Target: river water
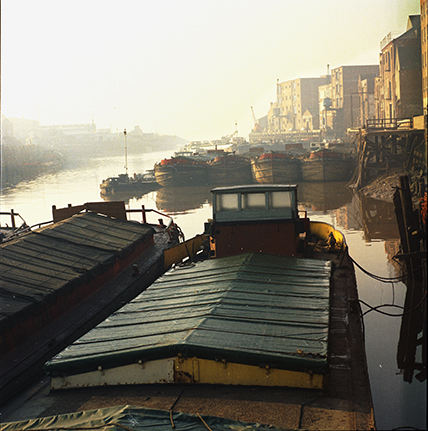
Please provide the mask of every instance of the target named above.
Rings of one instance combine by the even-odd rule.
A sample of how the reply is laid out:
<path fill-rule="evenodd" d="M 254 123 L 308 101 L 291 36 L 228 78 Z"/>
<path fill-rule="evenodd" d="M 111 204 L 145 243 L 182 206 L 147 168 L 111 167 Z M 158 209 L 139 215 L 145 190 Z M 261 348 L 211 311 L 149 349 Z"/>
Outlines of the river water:
<path fill-rule="evenodd" d="M 390 258 L 398 252 L 399 237 L 392 203 L 371 199 L 352 192 L 341 183 L 301 183 L 299 187 L 300 208 L 306 210 L 311 219 L 329 222 L 345 234 L 352 258 L 367 271 L 381 277 L 392 278 L 400 274 L 400 267 Z M 391 317 L 371 310 L 364 317 L 366 350 L 377 429 L 388 429 L 411 427 L 418 429 L 426 429 L 426 380 L 421 383 L 414 376 L 412 383 L 405 382 L 396 358 L 402 317 Z M 62 171 L 42 175 L 32 180 L 23 181 L 13 187 L 3 189 L 0 198 L 0 211 L 13 210 L 21 215 L 29 225 L 52 220 L 52 204 L 58 208 L 102 200 L 99 191 L 99 185 L 103 179 L 125 172 L 123 157 L 98 157 L 100 158 L 69 162 Z M 181 228 L 187 238 L 203 232 L 203 223 L 212 215 L 210 187 L 185 187 L 181 188 L 163 188 L 145 195 L 133 197 L 118 196 L 114 199 L 124 200 L 128 208 L 139 208 L 143 205 L 170 215 Z M 406 286 L 400 282 L 380 282 L 356 268 L 357 280 L 360 300 L 374 307 L 383 304 L 404 305 Z M 140 173 L 153 168 L 154 163 L 171 154 L 163 152 L 128 157 L 128 173 Z M 401 314 L 402 309 L 394 307 L 383 307 L 382 311 L 392 314 Z M 421 361 L 420 346 L 417 352 L 417 361 Z M 362 304 L 363 312 L 368 310 L 367 306 Z"/>

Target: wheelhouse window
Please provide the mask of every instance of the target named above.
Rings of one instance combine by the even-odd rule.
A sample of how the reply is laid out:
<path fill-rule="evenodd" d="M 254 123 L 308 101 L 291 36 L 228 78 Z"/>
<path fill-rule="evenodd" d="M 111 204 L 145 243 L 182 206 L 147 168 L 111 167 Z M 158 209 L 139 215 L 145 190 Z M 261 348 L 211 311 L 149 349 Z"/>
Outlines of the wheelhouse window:
<path fill-rule="evenodd" d="M 216 221 L 223 222 L 249 221 L 274 220 L 290 220 L 298 217 L 296 194 L 297 186 L 276 186 L 275 185 L 262 187 L 256 186 L 238 186 L 232 191 L 228 188 L 221 188 L 215 189 L 214 209 L 214 217 Z"/>
<path fill-rule="evenodd" d="M 274 192 L 270 193 L 270 208 L 274 209 L 285 208 L 291 208 L 292 204 L 292 199 L 291 192 L 285 191 L 281 191 L 279 192 Z"/>
<path fill-rule="evenodd" d="M 217 207 L 218 211 L 238 211 L 239 209 L 239 194 L 220 194 L 218 195 L 217 196 Z"/>
<path fill-rule="evenodd" d="M 266 200 L 265 193 L 244 193 L 246 194 L 242 194 L 242 210 L 249 209 L 264 209 L 266 206 Z"/>

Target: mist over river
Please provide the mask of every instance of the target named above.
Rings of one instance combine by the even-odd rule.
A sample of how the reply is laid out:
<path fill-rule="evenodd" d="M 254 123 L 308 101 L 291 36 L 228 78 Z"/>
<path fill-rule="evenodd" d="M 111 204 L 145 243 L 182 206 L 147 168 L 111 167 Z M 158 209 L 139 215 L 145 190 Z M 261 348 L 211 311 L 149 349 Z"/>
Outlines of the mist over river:
<path fill-rule="evenodd" d="M 399 235 L 392 203 L 371 199 L 351 191 L 342 183 L 300 183 L 299 188 L 300 209 L 306 210 L 311 219 L 329 222 L 345 234 L 352 258 L 367 271 L 381 277 L 391 278 L 400 275 L 400 266 L 391 259 L 399 250 Z M 405 382 L 396 360 L 402 317 L 391 317 L 371 310 L 364 317 L 366 350 L 377 429 L 391 429 L 403 427 L 426 428 L 426 380 L 422 383 L 417 380 L 414 372 L 412 383 Z M 13 210 L 21 215 L 28 225 L 52 220 L 52 204 L 58 208 L 102 200 L 99 187 L 103 179 L 125 172 L 123 157 L 115 156 L 84 160 L 68 164 L 64 170 L 42 175 L 33 180 L 24 181 L 1 191 L 0 205 L 3 212 Z M 203 224 L 211 215 L 211 200 L 210 187 L 196 187 L 163 188 L 142 196 L 114 196 L 113 200 L 124 200 L 127 207 L 136 209 L 143 206 L 171 215 L 184 233 L 186 239 L 203 232 Z M 386 283 L 376 280 L 356 267 L 356 273 L 360 300 L 374 307 L 383 304 L 404 305 L 406 287 L 402 282 Z M 168 151 L 128 157 L 128 174 L 143 173 L 163 158 L 171 156 Z M 401 315 L 402 309 L 385 306 L 381 311 Z M 149 221 L 156 222 L 158 216 L 148 215 Z M 421 351 L 419 346 L 416 359 L 421 362 Z M 367 305 L 361 304 L 362 312 L 368 311 Z"/>

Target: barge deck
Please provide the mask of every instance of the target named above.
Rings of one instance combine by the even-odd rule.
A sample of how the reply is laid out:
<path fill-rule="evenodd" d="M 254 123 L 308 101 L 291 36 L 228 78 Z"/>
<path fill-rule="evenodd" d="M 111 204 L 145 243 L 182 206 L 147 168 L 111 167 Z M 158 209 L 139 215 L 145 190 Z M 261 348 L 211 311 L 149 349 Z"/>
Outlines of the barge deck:
<path fill-rule="evenodd" d="M 171 246 L 170 239 L 165 227 L 131 222 L 91 212 L 86 212 L 69 217 L 54 208 L 54 217 L 56 210 L 61 214 L 59 221 L 39 229 L 31 230 L 1 245 L 1 296 L 0 325 L 1 337 L 0 404 L 5 403 L 33 380 L 43 375 L 43 363 L 70 344 L 146 288 L 165 271 L 163 254 L 165 249 Z M 73 207 L 68 207 L 64 212 L 73 213 Z M 111 207 L 118 207 L 116 201 Z"/>
<path fill-rule="evenodd" d="M 297 216 L 296 186 L 247 187 L 214 189 L 214 218 L 205 225 L 205 234 L 210 236 L 210 254 L 213 260 L 189 265 L 180 270 L 185 278 L 165 291 L 166 297 L 158 301 L 160 316 L 151 310 L 143 313 L 144 323 L 121 322 L 116 335 L 113 329 L 123 310 L 132 309 L 138 316 L 140 305 L 144 310 L 154 292 L 162 292 L 162 282 L 171 283 L 175 276 L 168 273 L 142 294 L 45 365 L 52 376 L 43 387 L 21 406 L 16 403 L 2 419 L 8 422 L 25 421 L 6 424 L 7 430 L 27 428 L 30 418 L 52 417 L 44 422 L 63 420 L 68 413 L 83 411 L 89 417 L 108 407 L 131 405 L 144 409 L 162 411 L 164 415 L 163 429 L 181 428 L 180 418 L 189 415 L 201 418 L 200 428 L 205 430 L 202 419 L 216 417 L 220 421 L 239 421 L 244 424 L 265 424 L 244 429 L 292 429 L 375 430 L 373 410 L 364 346 L 364 337 L 354 268 L 343 236 L 330 225 Z M 227 268 L 227 262 L 246 259 L 245 255 L 257 257 L 247 265 L 244 273 L 234 264 L 233 279 L 224 280 L 221 270 L 218 275 L 202 276 L 198 268 Z M 275 302 L 275 295 L 286 295 L 307 296 L 296 301 L 287 321 L 284 298 Z M 175 309 L 184 305 L 174 302 L 174 296 L 181 293 L 193 316 L 183 316 Z M 283 370 L 300 373 L 303 379 L 276 380 Z M 219 302 L 213 309 L 202 293 L 212 288 Z M 308 259 L 314 262 L 297 279 L 289 278 Z M 317 289 L 324 292 L 327 279 L 327 294 L 315 308 L 312 303 Z M 270 237 L 271 242 L 258 240 L 261 230 Z M 310 279 L 309 274 L 314 278 L 307 293 L 303 281 Z M 261 260 L 265 269 L 262 276 L 255 274 Z M 272 250 L 286 243 L 283 255 Z M 256 298 L 250 305 L 248 294 L 250 288 Z M 300 307 L 307 315 L 307 320 L 296 322 L 301 318 Z M 215 371 L 209 376 L 206 372 L 207 363 Z M 110 341 L 107 329 L 111 330 L 111 349 L 105 349 Z M 321 321 L 314 323 L 311 308 Z M 330 268 L 326 275 L 319 265 Z M 267 304 L 269 294 L 275 303 Z M 236 252 L 236 241 L 243 246 Z M 172 300 L 171 310 L 164 309 Z M 222 279 L 224 294 L 218 284 Z M 168 370 L 162 369 L 169 360 Z M 184 249 L 194 249 L 190 243 Z M 250 236 L 254 241 L 243 241 Z"/>

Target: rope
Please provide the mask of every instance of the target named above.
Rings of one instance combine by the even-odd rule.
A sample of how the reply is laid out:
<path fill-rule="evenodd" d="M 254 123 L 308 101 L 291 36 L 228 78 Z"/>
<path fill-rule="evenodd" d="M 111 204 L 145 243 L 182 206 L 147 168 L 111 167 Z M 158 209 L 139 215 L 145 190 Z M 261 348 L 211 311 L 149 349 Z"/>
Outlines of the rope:
<path fill-rule="evenodd" d="M 203 423 L 208 430 L 211 431 L 212 431 L 211 429 L 201 416 L 199 413 L 196 413 L 197 415 Z"/>

